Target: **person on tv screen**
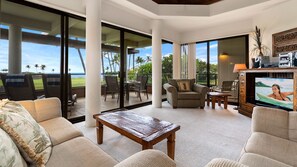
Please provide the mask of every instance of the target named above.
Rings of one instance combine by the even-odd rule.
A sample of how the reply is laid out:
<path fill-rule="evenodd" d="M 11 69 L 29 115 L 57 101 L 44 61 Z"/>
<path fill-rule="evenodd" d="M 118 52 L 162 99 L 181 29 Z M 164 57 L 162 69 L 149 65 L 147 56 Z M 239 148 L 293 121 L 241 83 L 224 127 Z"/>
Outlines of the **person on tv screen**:
<path fill-rule="evenodd" d="M 272 91 L 273 93 L 267 96 L 270 97 L 271 97 L 278 100 L 286 101 L 290 101 L 292 100 L 288 97 L 286 96 L 293 95 L 293 92 L 281 92 L 280 86 L 277 84 L 273 84 L 272 87 Z"/>

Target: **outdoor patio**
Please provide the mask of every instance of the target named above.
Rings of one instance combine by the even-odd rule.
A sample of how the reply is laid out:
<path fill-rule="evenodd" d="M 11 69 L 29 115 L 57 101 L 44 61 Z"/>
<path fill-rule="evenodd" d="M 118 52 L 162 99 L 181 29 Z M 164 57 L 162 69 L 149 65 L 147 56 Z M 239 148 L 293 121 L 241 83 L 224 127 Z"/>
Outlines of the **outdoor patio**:
<path fill-rule="evenodd" d="M 85 98 L 78 98 L 77 101 L 74 106 L 70 106 L 68 107 L 70 111 L 69 113 L 68 111 L 68 118 L 73 118 L 85 115 Z M 119 108 L 119 102 L 117 102 L 117 94 L 113 99 L 111 95 L 107 95 L 107 98 L 105 102 L 104 100 L 104 96 L 101 96 L 101 111 L 111 110 L 114 109 Z M 151 98 L 152 94 L 148 94 L 148 99 L 145 97 L 147 96 L 142 93 L 141 92 L 142 100 L 141 102 L 138 96 L 134 93 L 136 92 L 130 92 L 130 97 L 128 102 L 126 99 L 124 100 L 125 104 L 123 105 L 128 106 L 144 103 L 152 100 Z M 164 94 L 162 98 L 164 98 L 167 96 L 165 95 Z"/>

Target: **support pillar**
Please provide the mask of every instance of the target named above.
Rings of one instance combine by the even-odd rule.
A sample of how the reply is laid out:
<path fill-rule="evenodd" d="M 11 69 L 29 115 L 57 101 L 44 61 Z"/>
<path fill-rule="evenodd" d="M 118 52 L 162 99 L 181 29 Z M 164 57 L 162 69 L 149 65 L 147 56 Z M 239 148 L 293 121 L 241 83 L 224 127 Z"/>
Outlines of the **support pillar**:
<path fill-rule="evenodd" d="M 196 43 L 191 43 L 187 46 L 189 47 L 188 62 L 188 78 L 191 79 L 196 78 Z"/>
<path fill-rule="evenodd" d="M 161 50 L 162 44 L 161 35 L 161 31 L 160 27 L 161 23 L 160 20 L 153 20 L 152 25 L 152 103 L 153 107 L 157 108 L 161 108 L 162 106 L 162 55 Z"/>
<path fill-rule="evenodd" d="M 8 35 L 9 41 L 9 54 L 8 73 L 11 74 L 17 74 L 21 73 L 22 55 L 22 32 L 21 27 L 14 25 L 10 25 L 9 28 L 9 37 Z"/>
<path fill-rule="evenodd" d="M 93 119 L 93 115 L 101 112 L 101 84 L 100 79 L 101 75 L 101 57 L 100 59 L 101 51 L 101 0 L 86 0 L 86 89 L 85 108 L 86 112 L 85 116 L 86 120 L 85 122 L 87 127 L 95 126 L 95 120 Z"/>
<path fill-rule="evenodd" d="M 180 44 L 176 43 L 173 43 L 173 79 L 180 79 L 180 62 L 181 64 L 180 60 L 181 48 Z"/>

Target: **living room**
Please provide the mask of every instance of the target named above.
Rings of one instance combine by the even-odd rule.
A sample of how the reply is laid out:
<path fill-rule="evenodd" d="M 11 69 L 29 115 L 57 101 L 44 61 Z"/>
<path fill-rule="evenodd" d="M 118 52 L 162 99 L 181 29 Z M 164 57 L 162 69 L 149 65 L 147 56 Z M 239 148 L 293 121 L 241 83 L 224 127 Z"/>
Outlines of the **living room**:
<path fill-rule="evenodd" d="M 224 158 L 236 161 L 241 157 L 241 151 L 250 137 L 253 121 L 251 117 L 255 106 L 261 105 L 274 107 L 256 98 L 258 88 L 255 83 L 268 81 L 272 77 L 274 83 L 284 79 L 291 83 L 291 92 L 295 91 L 295 71 L 293 62 L 289 65 L 280 65 L 280 55 L 286 57 L 288 52 L 292 52 L 291 58 L 292 62 L 295 49 L 280 51 L 276 50 L 276 38 L 289 31 L 294 32 L 296 25 L 294 21 L 296 0 L 260 0 L 249 2 L 242 0 L 228 0 L 205 2 L 196 2 L 201 4 L 165 4 L 170 2 L 139 0 L 103 0 L 96 2 L 79 0 L 71 1 L 29 0 L 31 1 L 1 0 L 1 21 L 0 38 L 2 79 L 4 83 L 0 83 L 0 99 L 22 100 L 43 99 L 47 97 L 57 97 L 61 99 L 60 111 L 62 116 L 72 122 L 75 128 L 82 132 L 75 131 L 76 138 L 83 135 L 96 144 L 101 134 L 103 140 L 102 144 L 92 145 L 103 150 L 116 161 L 120 162 L 141 150 L 141 144 L 135 142 L 124 132 L 120 132 L 102 122 L 94 115 L 111 111 L 133 112 L 143 116 L 147 116 L 176 125 L 167 135 L 171 136 L 169 144 L 163 139 L 151 145 L 147 145 L 142 148 L 153 148 L 166 154 L 174 160 L 177 166 L 204 166 L 215 158 Z M 175 106 L 168 96 L 164 85 L 173 79 L 190 79 L 195 78 L 194 82 L 210 90 L 220 88 L 224 81 L 233 81 L 232 90 L 225 107 L 219 106 L 220 102 L 207 105 L 207 96 L 198 102 L 184 101 Z M 11 90 L 5 88 L 9 74 L 20 74 L 34 87 L 32 97 L 17 84 L 12 84 Z M 268 47 L 263 57 L 258 57 L 259 53 L 253 53 L 256 27 L 260 29 L 261 44 Z M 235 64 L 245 64 L 247 70 L 234 72 Z M 294 166 L 293 162 L 267 156 L 288 165 Z M 296 110 L 296 99 L 292 99 L 292 107 L 286 109 Z M 45 118 L 32 117 L 39 122 L 45 122 Z M 97 128 L 108 126 L 102 132 L 94 127 L 97 121 Z M 99 53 L 100 61 L 91 53 Z M 284 45 L 294 44 L 292 39 Z M 196 108 L 183 108 L 193 104 Z M 162 161 L 172 163 L 165 157 Z M 95 21 L 102 20 L 102 26 Z M 16 80 L 14 75 L 9 81 Z M 282 90 L 287 86 L 279 85 Z M 239 110 L 233 109 L 239 105 Z M 18 98 L 11 98 L 14 94 Z M 156 156 L 163 156 L 157 152 Z M 58 95 L 49 95 L 54 92 Z M 272 165 L 265 161 L 267 166 Z M 113 76 L 109 80 L 107 76 Z"/>

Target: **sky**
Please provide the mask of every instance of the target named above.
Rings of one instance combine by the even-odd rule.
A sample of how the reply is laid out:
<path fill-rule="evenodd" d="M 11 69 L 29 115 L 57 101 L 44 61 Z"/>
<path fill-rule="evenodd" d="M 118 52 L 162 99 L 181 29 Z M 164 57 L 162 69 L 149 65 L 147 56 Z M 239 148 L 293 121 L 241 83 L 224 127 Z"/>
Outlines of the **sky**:
<path fill-rule="evenodd" d="M 200 43 L 196 44 L 196 58 L 206 62 L 207 60 L 207 42 L 202 42 L 204 43 Z M 218 64 L 218 42 L 216 41 L 211 41 L 209 45 L 210 47 L 210 64 Z"/>
<path fill-rule="evenodd" d="M 22 72 L 33 72 L 56 73 L 60 73 L 60 46 L 46 45 L 26 42 L 22 42 Z M 82 65 L 78 52 L 77 48 L 69 48 L 69 72 L 74 73 L 84 73 Z M 8 68 L 8 40 L 0 39 L 0 70 Z M 206 62 L 207 54 L 207 47 L 206 43 L 200 43 L 196 45 L 196 57 Z M 137 54 L 135 54 L 135 61 L 137 57 L 142 57 L 145 61 L 149 55 L 150 59 L 152 55 L 152 46 L 141 48 L 136 48 L 140 52 Z M 211 41 L 210 44 L 210 63 L 217 64 L 217 41 Z M 162 46 L 162 56 L 168 56 L 173 53 L 173 45 L 165 42 Z M 42 32 L 27 29 L 23 29 L 23 31 L 38 34 L 42 34 Z M 86 53 L 85 49 L 80 49 L 84 62 L 85 62 Z M 43 65 L 47 66 L 43 72 L 40 68 L 34 68 L 37 63 L 39 67 Z M 108 65 L 109 67 L 108 59 L 105 58 L 104 60 L 105 70 Z M 1 25 L 1 27 L 6 29 L 9 27 Z M 132 68 L 132 59 L 131 61 L 129 68 Z M 28 64 L 31 68 L 25 68 Z M 116 64 L 116 72 L 119 68 Z M 135 63 L 135 67 L 139 64 Z M 128 63 L 128 56 L 127 61 Z M 131 54 L 131 60 L 132 56 Z"/>

